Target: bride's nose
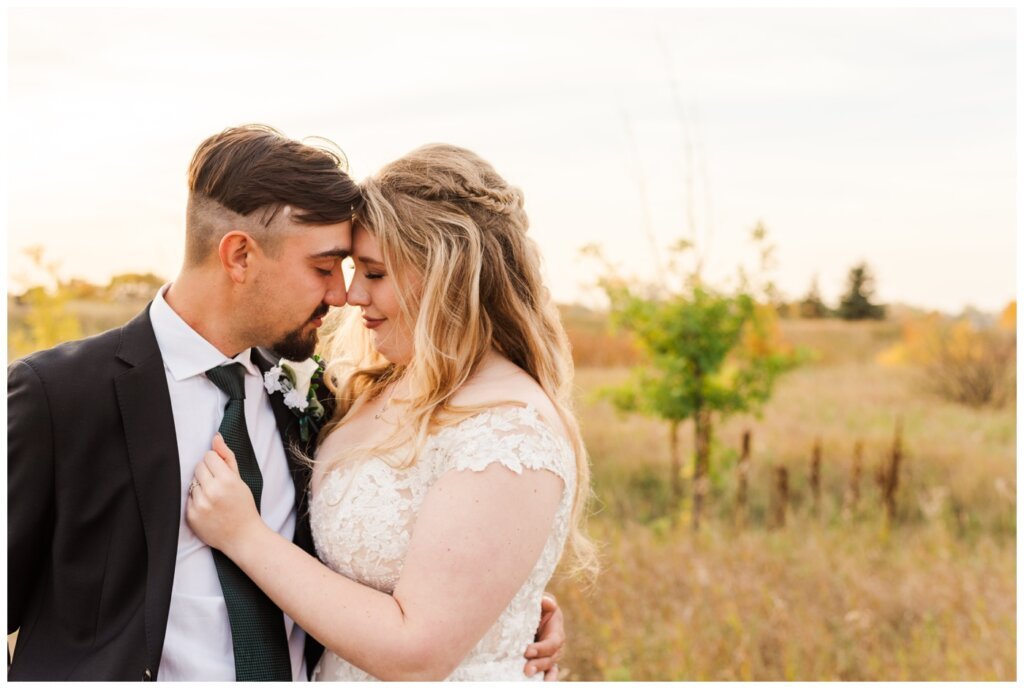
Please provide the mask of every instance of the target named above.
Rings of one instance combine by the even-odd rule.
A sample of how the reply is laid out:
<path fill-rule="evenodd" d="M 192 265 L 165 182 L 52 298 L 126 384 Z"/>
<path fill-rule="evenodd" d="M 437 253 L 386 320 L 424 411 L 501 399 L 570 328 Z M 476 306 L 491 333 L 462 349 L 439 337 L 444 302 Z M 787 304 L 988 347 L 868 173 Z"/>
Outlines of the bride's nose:
<path fill-rule="evenodd" d="M 347 303 L 352 306 L 366 306 L 370 304 L 369 292 L 364 288 L 363 280 L 357 275 L 353 280 L 348 290 L 347 297 Z"/>

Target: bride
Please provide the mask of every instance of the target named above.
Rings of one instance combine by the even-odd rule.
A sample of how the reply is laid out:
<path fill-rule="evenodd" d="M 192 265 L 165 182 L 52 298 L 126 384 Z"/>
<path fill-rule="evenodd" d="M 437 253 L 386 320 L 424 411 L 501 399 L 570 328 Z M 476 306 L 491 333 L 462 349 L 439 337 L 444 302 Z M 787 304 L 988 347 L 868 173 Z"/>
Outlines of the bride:
<path fill-rule="evenodd" d="M 522 195 L 473 152 L 450 145 L 428 145 L 392 163 L 364 183 L 366 206 L 354 223 L 353 256 L 356 270 L 340 325 L 328 347 L 328 384 L 337 397 L 336 412 L 321 434 L 314 464 L 310 517 L 320 563 L 265 526 L 221 436 L 196 471 L 197 486 L 186 507 L 189 525 L 205 542 L 226 554 L 292 619 L 327 648 L 313 676 L 321 680 L 522 680 L 522 657 L 533 636 L 543 591 L 567 544 L 575 572 L 594 571 L 592 547 L 579 529 L 589 485 L 589 470 L 578 426 L 570 410 L 571 361 L 566 336 L 540 275 L 538 250 L 528 236 Z"/>

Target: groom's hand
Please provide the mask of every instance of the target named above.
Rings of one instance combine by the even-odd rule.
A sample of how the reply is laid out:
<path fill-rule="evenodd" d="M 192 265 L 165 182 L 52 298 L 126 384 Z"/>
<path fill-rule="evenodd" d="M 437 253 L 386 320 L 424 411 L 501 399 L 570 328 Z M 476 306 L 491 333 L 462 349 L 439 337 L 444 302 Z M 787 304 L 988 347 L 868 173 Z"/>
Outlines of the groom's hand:
<path fill-rule="evenodd" d="M 524 670 L 525 674 L 531 677 L 538 672 L 544 672 L 544 681 L 557 681 L 559 673 L 557 663 L 561 657 L 565 641 L 564 618 L 555 598 L 552 594 L 545 592 L 541 601 L 541 618 L 535 638 L 535 642 L 528 646 L 524 655 L 529 659 Z"/>

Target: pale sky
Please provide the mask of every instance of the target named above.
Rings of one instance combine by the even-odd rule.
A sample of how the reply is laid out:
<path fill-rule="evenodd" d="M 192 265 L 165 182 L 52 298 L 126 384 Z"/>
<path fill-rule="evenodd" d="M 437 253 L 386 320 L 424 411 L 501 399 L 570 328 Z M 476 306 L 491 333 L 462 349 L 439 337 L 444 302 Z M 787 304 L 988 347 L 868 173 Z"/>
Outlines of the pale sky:
<path fill-rule="evenodd" d="M 644 218 L 661 247 L 691 234 L 687 217 L 687 170 L 695 170 L 693 211 L 710 278 L 734 274 L 751 228 L 762 219 L 778 248 L 774 280 L 789 299 L 803 296 L 815 274 L 827 302 L 839 296 L 849 267 L 863 258 L 876 274 L 879 299 L 956 312 L 968 304 L 993 311 L 1015 297 L 1016 130 L 1015 9 L 658 9 L 485 10 L 467 9 L 8 10 L 8 287 L 20 290 L 21 248 L 41 243 L 65 276 L 104 282 L 114 273 L 151 271 L 172 279 L 182 259 L 186 167 L 194 149 L 206 136 L 241 122 L 264 122 L 296 137 L 324 135 L 345 149 L 357 180 L 424 142 L 444 141 L 475 149 L 525 192 L 534 236 L 543 251 L 549 284 L 558 301 L 592 300 L 593 269 L 578 258 L 580 246 L 597 242 L 629 272 L 653 279 L 656 269 Z"/>

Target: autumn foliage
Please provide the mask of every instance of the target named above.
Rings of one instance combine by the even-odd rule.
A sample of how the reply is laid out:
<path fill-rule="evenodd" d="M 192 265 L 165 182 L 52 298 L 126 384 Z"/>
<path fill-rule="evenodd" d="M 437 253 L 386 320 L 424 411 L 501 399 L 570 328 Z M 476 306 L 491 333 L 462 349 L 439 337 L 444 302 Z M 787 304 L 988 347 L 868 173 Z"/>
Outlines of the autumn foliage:
<path fill-rule="evenodd" d="M 915 366 L 921 373 L 923 386 L 945 399 L 972 407 L 1001 406 L 1014 397 L 1015 389 L 1016 326 L 1016 301 L 1005 307 L 997 321 L 988 325 L 980 325 L 966 318 L 950 320 L 936 313 L 904 324 L 902 341 L 880 357 L 880 363 Z"/>

